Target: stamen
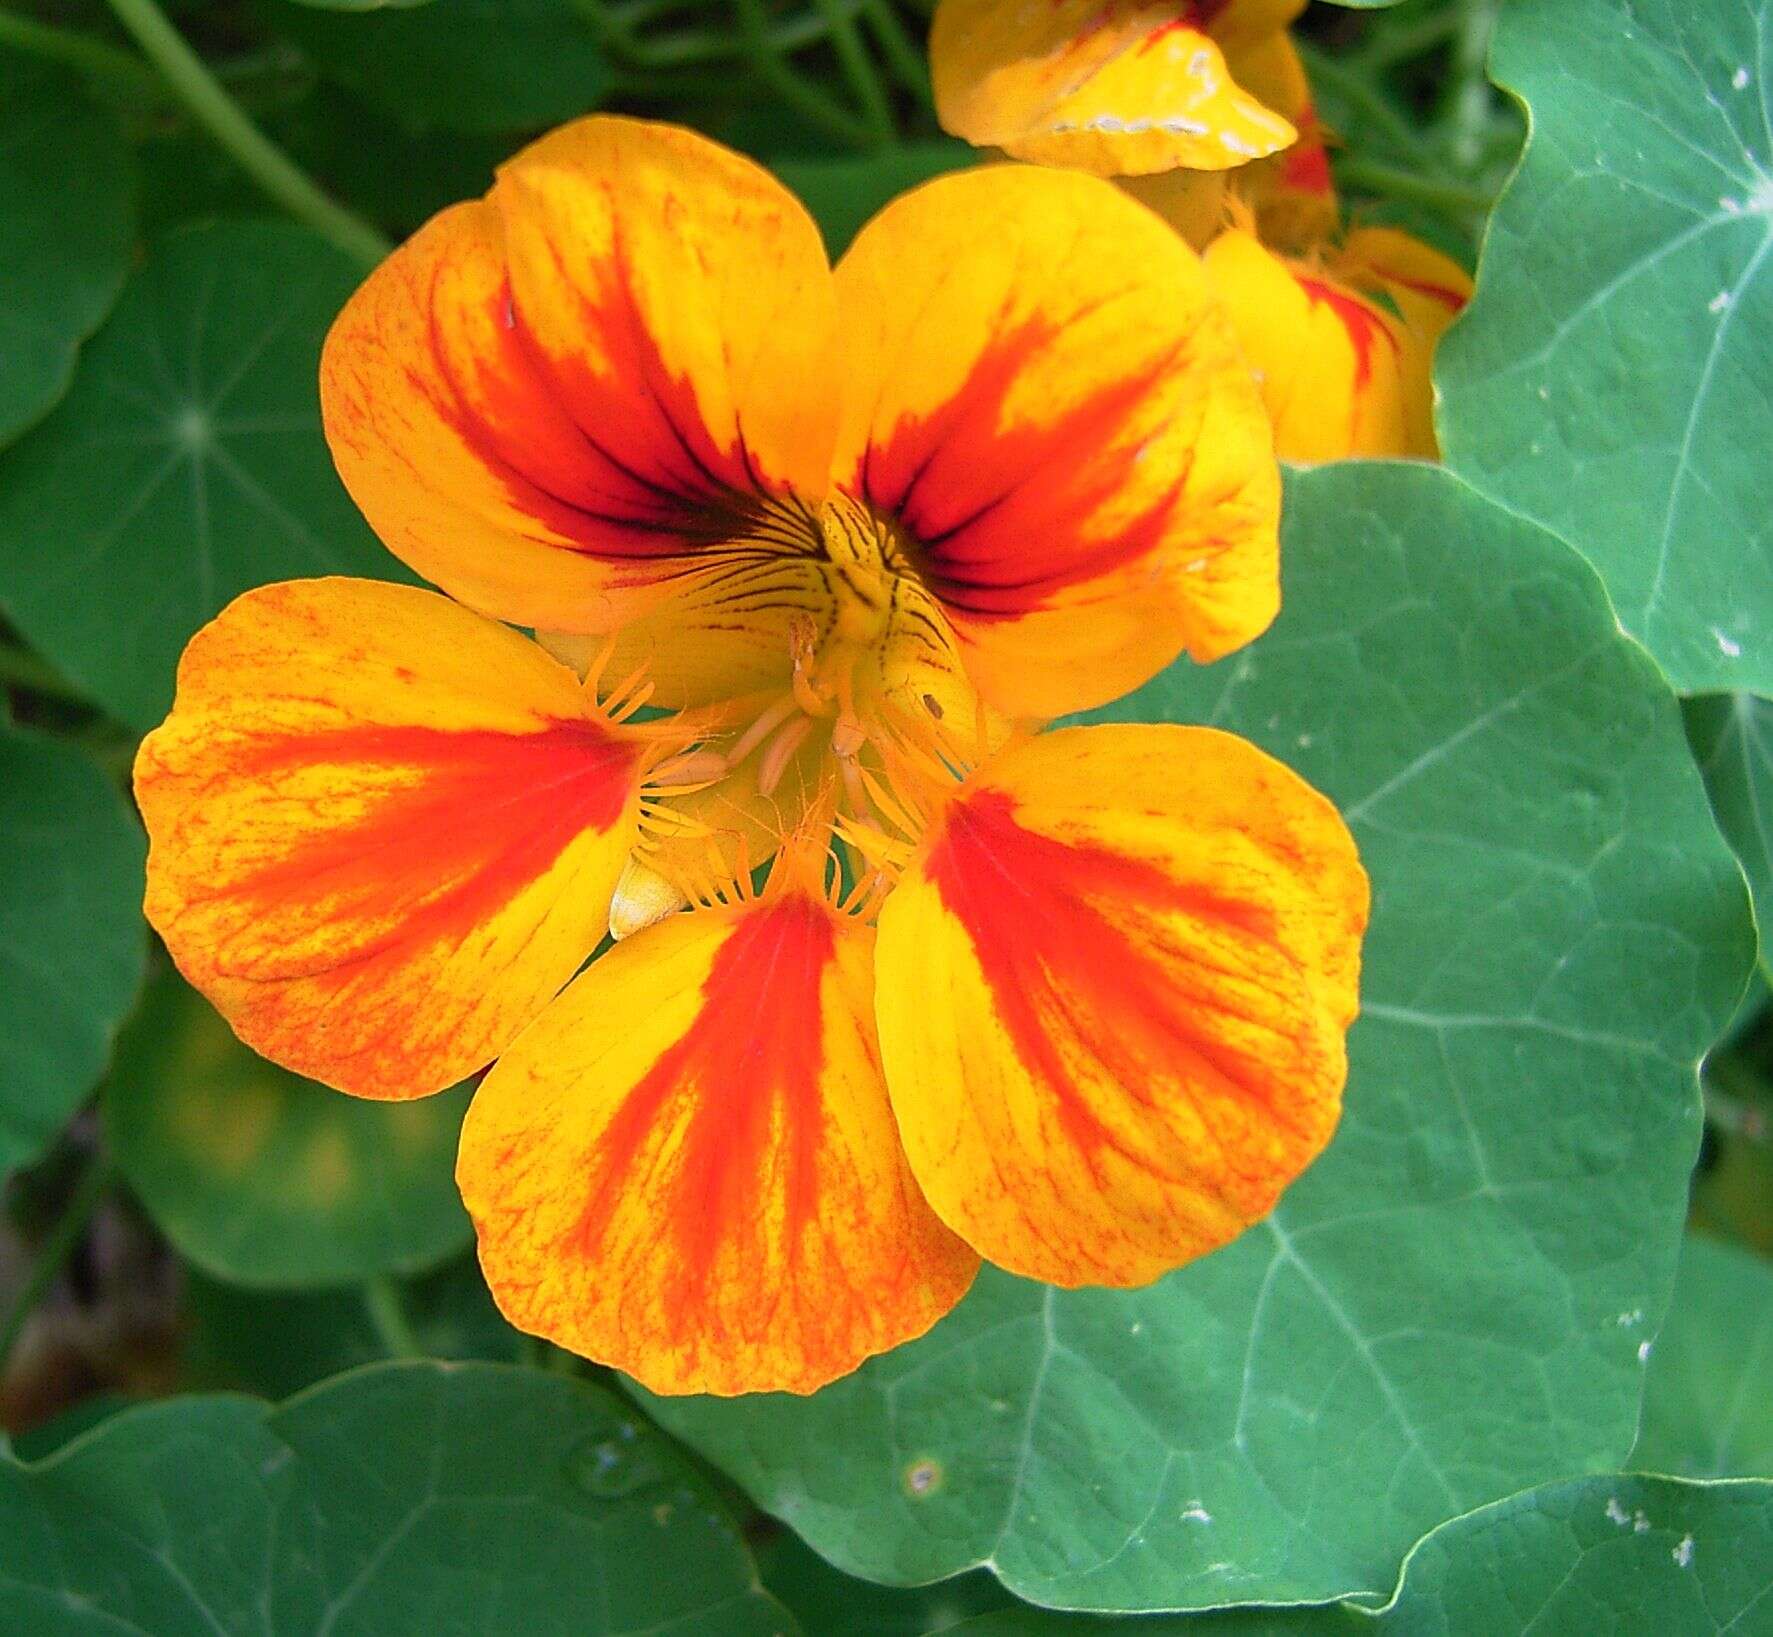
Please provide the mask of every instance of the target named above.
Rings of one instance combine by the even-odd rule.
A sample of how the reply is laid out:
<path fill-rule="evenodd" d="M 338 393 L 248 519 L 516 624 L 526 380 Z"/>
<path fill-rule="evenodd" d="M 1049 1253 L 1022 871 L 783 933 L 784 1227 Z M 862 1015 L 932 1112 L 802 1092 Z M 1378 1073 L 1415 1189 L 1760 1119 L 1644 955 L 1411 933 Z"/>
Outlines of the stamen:
<path fill-rule="evenodd" d="M 760 761 L 758 773 L 758 789 L 765 798 L 771 796 L 779 784 L 791 759 L 812 732 L 814 723 L 812 718 L 803 714 L 796 716 L 784 726 L 765 751 Z"/>
<path fill-rule="evenodd" d="M 725 753 L 726 762 L 729 770 L 741 762 L 778 727 L 789 719 L 800 706 L 793 692 L 783 696 L 762 713 Z"/>

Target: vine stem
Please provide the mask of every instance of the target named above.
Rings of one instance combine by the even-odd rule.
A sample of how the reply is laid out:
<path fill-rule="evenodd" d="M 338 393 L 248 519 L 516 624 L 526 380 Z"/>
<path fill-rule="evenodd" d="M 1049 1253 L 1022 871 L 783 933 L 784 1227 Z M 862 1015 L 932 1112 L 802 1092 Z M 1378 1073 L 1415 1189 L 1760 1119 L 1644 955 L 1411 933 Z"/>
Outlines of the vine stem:
<path fill-rule="evenodd" d="M 0 687 L 13 686 L 66 703 L 85 706 L 91 703 L 87 695 L 36 654 L 0 643 Z"/>
<path fill-rule="evenodd" d="M 1494 204 L 1494 197 L 1484 190 L 1426 178 L 1406 169 L 1371 161 L 1350 159 L 1337 162 L 1337 177 L 1344 185 L 1457 213 L 1480 213 L 1488 211 Z"/>
<path fill-rule="evenodd" d="M 397 1283 L 388 1275 L 377 1275 L 366 1281 L 363 1287 L 364 1306 L 381 1345 L 390 1357 L 397 1359 L 418 1359 L 425 1355 L 411 1324 Z"/>
<path fill-rule="evenodd" d="M 79 1243 L 91 1219 L 116 1177 L 115 1166 L 108 1156 L 95 1155 L 82 1174 L 62 1214 L 39 1251 L 26 1282 L 0 1325 L 0 1371 L 4 1370 L 19 1336 Z"/>
<path fill-rule="evenodd" d="M 142 98 L 157 102 L 165 90 L 160 78 L 149 65 L 130 52 L 83 34 L 51 25 L 0 8 L 0 45 L 66 66 L 117 85 Z"/>
<path fill-rule="evenodd" d="M 312 180 L 262 134 L 152 0 L 109 0 L 111 9 L 180 102 L 271 199 L 366 267 L 383 260 L 393 246 L 377 229 L 324 194 Z"/>

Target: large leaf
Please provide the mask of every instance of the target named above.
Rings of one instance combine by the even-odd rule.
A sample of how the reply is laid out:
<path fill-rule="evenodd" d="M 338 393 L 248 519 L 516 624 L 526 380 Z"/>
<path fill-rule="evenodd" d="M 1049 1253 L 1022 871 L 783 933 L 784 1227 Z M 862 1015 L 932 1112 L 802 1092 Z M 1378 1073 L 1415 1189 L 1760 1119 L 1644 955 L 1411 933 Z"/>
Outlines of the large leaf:
<path fill-rule="evenodd" d="M 398 574 L 337 481 L 320 429 L 316 369 L 324 332 L 361 272 L 333 248 L 303 228 L 268 222 L 230 222 L 174 234 L 131 282 L 110 321 L 88 347 L 73 390 L 39 427 L 0 457 L 0 604 L 43 652 L 121 721 L 146 730 L 170 705 L 177 656 L 190 635 L 240 592 L 271 580 L 329 573 Z"/>
<path fill-rule="evenodd" d="M 441 128 L 469 131 L 507 131 L 551 124 L 591 111 L 607 93 L 613 79 L 591 25 L 571 0 L 434 0 L 415 9 L 388 8 L 357 17 L 284 1 L 263 6 L 275 26 L 295 40 L 329 77 L 371 99 L 415 129 Z"/>
<path fill-rule="evenodd" d="M 1482 489 L 1559 532 L 1599 567 L 1628 630 L 1645 642 L 1682 690 L 1773 689 L 1773 515 L 1765 490 L 1766 452 L 1773 442 L 1773 60 L 1773 0 L 1515 0 L 1499 14 L 1493 72 L 1530 107 L 1531 136 L 1520 172 L 1497 208 L 1484 253 L 1475 303 L 1440 352 L 1446 459 Z"/>
<path fill-rule="evenodd" d="M 1434 468 L 1347 463 L 1295 478 L 1289 489 L 1284 610 L 1276 627 L 1241 656 L 1206 670 L 1180 664 L 1111 712 L 1119 718 L 1208 722 L 1255 738 L 1339 801 L 1377 888 L 1344 1122 L 1331 1148 L 1268 1220 L 1228 1248 L 1143 1291 L 1061 1293 L 991 1272 L 936 1331 L 811 1398 L 643 1400 L 842 1569 L 884 1581 L 919 1582 L 983 1563 L 1030 1601 L 1109 1610 L 1389 1594 L 1408 1546 L 1445 1519 L 1552 1476 L 1618 1466 L 1635 1437 L 1644 1348 L 1666 1305 L 1700 1123 L 1694 1068 L 1741 994 L 1754 943 L 1739 872 L 1713 826 L 1673 698 L 1643 651 L 1621 638 L 1594 575 L 1567 550 Z"/>
<path fill-rule="evenodd" d="M 0 1628 L 46 1637 L 124 1630 L 162 1637 L 303 1633 L 336 1637 L 583 1637 L 704 1632 L 761 1637 L 793 1629 L 780 1607 L 762 1591 L 739 1533 L 708 1488 L 673 1449 L 605 1392 L 564 1378 L 492 1365 L 419 1365 L 370 1368 L 336 1379 L 275 1409 L 249 1398 L 178 1398 L 117 1415 L 36 1467 L 0 1456 Z"/>
<path fill-rule="evenodd" d="M 1689 1477 L 1773 1476 L 1773 1264 L 1747 1251 L 1694 1234 L 1685 1243 L 1668 1323 L 1657 1340 L 1646 1382 L 1642 1431 L 1631 1464 L 1640 1469 Z"/>
<path fill-rule="evenodd" d="M 0 258 L 0 444 L 11 439 L 45 413 L 68 388 L 80 343 L 96 329 L 122 289 L 135 229 L 135 168 L 115 115 L 86 103 L 71 77 L 0 50 L 0 244 L 6 247 Z"/>
<path fill-rule="evenodd" d="M 464 1086 L 414 1103 L 392 1104 L 361 1101 L 286 1072 L 237 1042 L 221 1017 L 173 972 L 158 977 L 123 1039 L 103 1103 L 111 1147 L 130 1184 L 163 1232 L 188 1259 L 217 1277 L 256 1286 L 315 1286 L 431 1266 L 467 1243 L 472 1231 L 453 1182 L 455 1149 L 470 1090 Z"/>
<path fill-rule="evenodd" d="M 66 744 L 0 728 L 0 1090 L 0 1178 L 37 1157 L 97 1081 L 109 1056 L 113 1037 L 140 984 L 147 938 L 139 907 L 145 850 L 142 834 L 118 791 L 88 759 Z"/>
<path fill-rule="evenodd" d="M 1459 1518 L 1427 1537 L 1411 1555 L 1395 1601 L 1374 1618 L 1336 1607 L 1140 1622 L 1136 1625 L 1023 1610 L 990 1614 L 952 1628 L 952 1637 L 1093 1637 L 1119 1630 L 1145 1637 L 1350 1637 L 1496 1637 L 1510 1633 L 1664 1632 L 1685 1637 L 1773 1630 L 1773 1583 L 1766 1572 L 1773 1555 L 1773 1483 L 1745 1481 L 1703 1484 L 1630 1476 L 1600 1476 L 1546 1485 Z"/>
<path fill-rule="evenodd" d="M 1773 977 L 1773 700 L 1742 694 L 1693 699 L 1686 706 L 1687 728 L 1720 825 L 1737 854 L 1748 877 L 1762 931 L 1762 961 Z"/>

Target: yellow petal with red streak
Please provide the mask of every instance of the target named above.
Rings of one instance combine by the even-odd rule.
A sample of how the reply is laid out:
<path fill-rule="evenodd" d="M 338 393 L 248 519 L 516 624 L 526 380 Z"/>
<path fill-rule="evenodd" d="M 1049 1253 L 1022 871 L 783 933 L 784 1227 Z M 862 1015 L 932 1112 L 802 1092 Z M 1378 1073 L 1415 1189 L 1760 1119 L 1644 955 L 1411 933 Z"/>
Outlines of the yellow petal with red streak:
<path fill-rule="evenodd" d="M 1369 891 L 1350 836 L 1331 805 L 1284 767 L 1242 740 L 1204 728 L 1095 727 L 1063 730 L 1012 748 L 964 786 L 881 911 L 877 1008 L 887 1080 L 913 1169 L 937 1213 L 988 1259 L 1016 1273 L 1064 1285 L 1139 1285 L 1226 1242 L 1264 1215 L 1329 1139 L 1338 1117 Z"/>
<path fill-rule="evenodd" d="M 560 129 L 507 162 L 486 201 L 446 210 L 370 276 L 339 317 L 322 358 L 322 401 L 327 435 L 346 485 L 386 543 L 421 573 L 476 608 L 520 624 L 607 633 L 679 590 L 752 563 L 798 495 L 816 505 L 827 480 L 835 414 L 833 289 L 820 238 L 805 210 L 763 169 L 687 130 L 597 116 Z"/>
<path fill-rule="evenodd" d="M 1283 459 L 1304 463 L 1353 457 L 1434 456 L 1433 444 L 1423 448 L 1409 411 L 1409 360 L 1402 320 L 1358 289 L 1328 271 L 1279 257 L 1246 231 L 1230 230 L 1220 236 L 1204 255 L 1208 275 L 1236 329 L 1273 421 L 1275 448 Z"/>
<path fill-rule="evenodd" d="M 915 570 L 944 608 L 968 671 L 989 703 L 1012 716 L 1050 716 L 1104 702 L 1139 684 L 1185 650 L 1205 661 L 1243 645 L 1268 625 L 1278 607 L 1278 474 L 1264 409 L 1196 257 L 1164 223 L 1110 184 L 1072 172 L 993 166 L 940 178 L 891 204 L 862 232 L 836 272 L 848 354 L 836 481 L 896 524 Z"/>
<path fill-rule="evenodd" d="M 479 1234 L 481 1264 L 500 1307 L 515 1326 L 629 1373 L 658 1393 L 812 1392 L 877 1353 L 922 1333 L 961 1298 L 978 1259 L 931 1214 L 906 1166 L 880 1075 L 872 1017 L 872 931 L 793 891 L 759 903 L 676 916 L 618 945 L 581 976 L 501 1060 L 478 1091 L 464 1128 L 457 1178 Z"/>
<path fill-rule="evenodd" d="M 438 1091 L 487 1063 L 554 997 L 602 936 L 614 883 L 635 840 L 644 740 L 601 719 L 572 674 L 525 638 L 426 590 L 336 578 L 272 585 L 242 596 L 191 641 L 181 662 L 174 709 L 139 751 L 134 784 L 150 837 L 146 911 L 184 975 L 210 998 L 246 1043 L 290 1069 L 361 1096 L 399 1099 Z"/>
<path fill-rule="evenodd" d="M 1237 83 L 1216 38 L 1279 27 L 1266 20 L 1267 7 L 1229 7 L 1211 0 L 1187 4 L 1147 0 L 1050 0 L 1043 4 L 1006 4 L 1001 0 L 941 0 L 933 20 L 930 53 L 938 113 L 944 127 L 976 145 L 998 147 L 1018 158 L 1110 176 L 1148 174 L 1179 168 L 1214 170 L 1234 168 L 1287 147 L 1296 134 L 1287 120 Z"/>

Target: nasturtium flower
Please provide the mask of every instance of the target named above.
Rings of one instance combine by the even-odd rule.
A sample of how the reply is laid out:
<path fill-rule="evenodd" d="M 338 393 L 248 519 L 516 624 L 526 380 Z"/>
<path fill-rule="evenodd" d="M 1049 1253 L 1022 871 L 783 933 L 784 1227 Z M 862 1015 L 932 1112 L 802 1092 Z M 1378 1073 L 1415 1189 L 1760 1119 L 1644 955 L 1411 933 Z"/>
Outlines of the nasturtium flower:
<path fill-rule="evenodd" d="M 1300 134 L 1287 117 L 1263 99 L 1272 69 L 1264 54 L 1303 8 L 1306 0 L 1047 0 L 1010 5 L 1001 0 L 940 0 L 931 23 L 930 57 L 938 115 L 945 128 L 978 146 L 994 147 L 1023 160 L 1084 170 L 1102 177 L 1156 174 L 1173 169 L 1223 172 L 1291 147 Z"/>
<path fill-rule="evenodd" d="M 981 1259 L 1061 1285 L 1142 1283 L 1226 1241 L 1263 1214 L 1330 1137 L 1339 1107 L 1368 885 L 1332 805 L 1257 748 L 1204 727 L 1036 728 L 1133 687 L 1184 652 L 1208 661 L 1254 638 L 1276 612 L 1278 475 L 1265 414 L 1196 256 L 1152 214 L 1090 177 L 1006 166 L 940 178 L 883 211 L 833 272 L 805 211 L 762 169 L 684 130 L 600 117 L 559 130 L 510 161 L 485 200 L 444 211 L 372 275 L 336 322 L 321 365 L 324 423 L 345 484 L 394 552 L 445 592 L 335 578 L 273 585 L 243 596 L 189 644 L 171 717 L 144 742 L 135 779 L 151 838 L 147 907 L 177 963 L 252 1046 L 285 1065 L 361 1097 L 421 1097 L 497 1060 L 475 1093 L 457 1166 L 490 1288 L 511 1321 L 669 1392 L 809 1391 L 929 1327 L 963 1295 Z"/>
<path fill-rule="evenodd" d="M 1303 64 L 1286 30 L 1305 0 L 1124 0 L 1108 4 L 994 5 L 988 0 L 941 0 L 931 32 L 932 62 L 944 124 L 957 135 L 1044 162 L 1113 177 L 1203 252 L 1213 288 L 1226 304 L 1271 411 L 1279 456 L 1302 463 L 1361 456 L 1434 457 L 1432 362 L 1439 338 L 1471 296 L 1471 280 L 1458 264 L 1398 230 L 1366 228 L 1344 235 L 1325 140 Z M 1245 112 L 1252 103 L 1280 122 L 1273 144 L 1251 146 Z"/>

